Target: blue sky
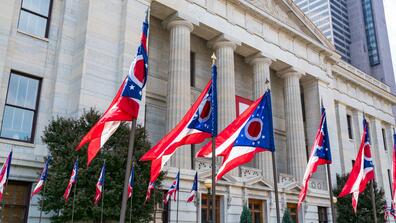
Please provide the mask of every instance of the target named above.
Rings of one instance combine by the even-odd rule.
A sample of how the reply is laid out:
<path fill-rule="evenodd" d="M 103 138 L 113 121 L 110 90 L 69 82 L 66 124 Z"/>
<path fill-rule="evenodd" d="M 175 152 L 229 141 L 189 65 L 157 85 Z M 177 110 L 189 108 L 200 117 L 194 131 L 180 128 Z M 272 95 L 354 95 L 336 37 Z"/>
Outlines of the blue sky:
<path fill-rule="evenodd" d="M 395 14 L 396 6 L 396 0 L 383 0 L 384 4 L 386 19 L 388 31 L 388 39 L 389 37 L 391 51 L 393 63 L 394 73 L 396 76 L 396 12 Z"/>

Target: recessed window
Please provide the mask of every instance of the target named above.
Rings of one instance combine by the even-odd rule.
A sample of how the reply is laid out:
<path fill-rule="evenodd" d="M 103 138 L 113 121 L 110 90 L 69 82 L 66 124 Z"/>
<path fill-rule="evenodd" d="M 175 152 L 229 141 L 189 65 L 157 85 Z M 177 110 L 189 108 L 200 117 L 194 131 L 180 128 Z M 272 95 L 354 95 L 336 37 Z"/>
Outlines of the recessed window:
<path fill-rule="evenodd" d="M 48 38 L 50 18 L 51 12 L 52 0 L 22 0 L 21 8 L 19 17 L 18 30 L 39 37 L 43 37 Z"/>
<path fill-rule="evenodd" d="M 264 210 L 264 202 L 266 201 L 255 199 L 250 199 L 248 200 L 249 204 L 249 209 L 251 213 L 252 217 L 252 223 L 263 223 L 264 221 L 265 215 Z"/>
<path fill-rule="evenodd" d="M 319 223 L 328 223 L 327 208 L 325 207 L 319 207 L 318 205 L 318 215 Z"/>
<path fill-rule="evenodd" d="M 290 215 L 292 219 L 295 223 L 298 223 L 298 213 L 297 204 L 293 203 L 287 203 L 287 208 L 289 211 Z"/>
<path fill-rule="evenodd" d="M 384 128 L 382 128 L 382 136 L 383 140 L 384 150 L 387 151 L 387 142 L 386 133 Z"/>
<path fill-rule="evenodd" d="M 211 222 L 212 217 L 212 198 L 210 194 L 209 196 L 206 194 L 202 194 L 201 203 L 201 223 L 207 223 Z M 216 223 L 220 223 L 220 196 L 218 195 L 216 195 L 216 212 L 215 210 L 216 216 Z"/>
<path fill-rule="evenodd" d="M 4 109 L 3 117 L 0 136 L 3 138 L 18 140 L 20 141 L 33 142 L 34 134 L 34 128 L 37 114 L 39 93 L 41 83 L 40 79 L 29 76 L 13 71 L 10 76 L 6 101 Z"/>
<path fill-rule="evenodd" d="M 348 135 L 349 139 L 353 139 L 353 135 L 352 124 L 352 120 L 351 115 L 347 115 L 347 121 Z"/>
<path fill-rule="evenodd" d="M 5 190 L 3 204 L 3 208 L 1 216 L 1 222 L 27 222 L 29 203 L 30 199 L 31 183 L 29 183 L 18 181 L 9 181 Z"/>
<path fill-rule="evenodd" d="M 195 87 L 195 54 L 194 52 L 190 52 L 190 85 L 191 87 Z"/>

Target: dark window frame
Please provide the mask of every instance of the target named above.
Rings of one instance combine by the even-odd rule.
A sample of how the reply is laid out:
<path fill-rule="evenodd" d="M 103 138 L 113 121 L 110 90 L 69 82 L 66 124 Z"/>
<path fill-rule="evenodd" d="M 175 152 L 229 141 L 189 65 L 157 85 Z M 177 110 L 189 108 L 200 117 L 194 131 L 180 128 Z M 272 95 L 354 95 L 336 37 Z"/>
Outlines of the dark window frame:
<path fill-rule="evenodd" d="M 48 15 L 46 16 L 39 13 L 33 11 L 29 9 L 24 8 L 23 5 L 24 0 L 22 0 L 21 3 L 20 9 L 19 11 L 17 28 L 19 31 L 19 24 L 20 20 L 21 12 L 24 11 L 33 15 L 46 19 L 46 25 L 44 37 L 48 39 L 51 20 L 52 14 L 53 0 L 49 0 L 49 2 Z M 36 34 L 27 33 L 27 34 L 36 36 L 34 35 Z M 21 31 L 25 33 L 25 31 L 22 31 L 21 29 Z"/>
<path fill-rule="evenodd" d="M 196 87 L 196 83 L 195 76 L 196 72 L 194 71 L 196 71 L 195 60 L 196 56 L 195 52 L 191 51 L 190 52 L 190 87 Z"/>
<path fill-rule="evenodd" d="M 321 223 L 327 223 L 329 222 L 328 217 L 327 207 L 318 206 L 318 222 Z"/>
<path fill-rule="evenodd" d="M 211 208 L 214 208 L 211 206 L 212 200 L 212 194 L 208 195 L 209 194 L 202 194 L 201 197 L 201 205 L 200 209 L 201 217 L 201 223 L 207 223 L 209 219 L 207 219 L 211 216 L 212 210 Z M 220 223 L 221 221 L 221 195 L 216 195 L 216 223 Z M 202 211 L 203 213 L 203 209 L 207 209 L 206 216 L 203 216 Z"/>
<path fill-rule="evenodd" d="M 352 120 L 352 116 L 348 114 L 346 115 L 347 121 L 348 135 L 349 139 L 354 139 L 353 134 Z"/>
<path fill-rule="evenodd" d="M 10 72 L 5 100 L 3 112 L 3 115 L 1 123 L 0 132 L 0 138 L 3 139 L 29 143 L 34 143 L 34 140 L 36 131 L 38 113 L 39 109 L 39 105 L 41 93 L 42 82 L 42 78 L 23 72 L 15 70 L 11 70 Z M 3 125 L 5 112 L 4 111 L 7 106 L 21 109 L 31 111 L 33 112 L 33 119 L 32 124 L 31 135 L 30 140 L 24 140 L 11 138 L 2 136 L 1 133 L 3 129 Z M 34 79 L 38 81 L 38 85 L 36 99 L 35 109 L 26 108 L 21 106 L 9 104 L 7 102 L 11 78 L 12 73 L 13 74 L 29 78 Z"/>
<path fill-rule="evenodd" d="M 25 223 L 29 222 L 28 221 L 28 217 L 30 205 L 30 196 L 32 188 L 32 184 L 31 182 L 21 181 L 9 180 L 8 183 L 8 185 L 26 185 L 28 193 L 26 195 L 25 201 L 25 205 L 6 204 L 6 196 L 7 188 L 8 187 L 4 188 L 4 209 L 8 206 L 20 207 L 21 206 L 25 207 L 26 209 L 24 217 Z"/>
<path fill-rule="evenodd" d="M 263 223 L 266 216 L 265 215 L 264 207 L 265 205 L 265 200 L 264 200 L 249 198 L 248 201 L 248 205 L 252 218 L 252 222 L 255 223 Z M 259 222 L 255 222 L 255 215 L 259 215 Z M 257 210 L 256 208 L 255 210 L 254 205 L 258 205 L 259 207 Z M 253 209 L 252 207 L 253 205 Z"/>
<path fill-rule="evenodd" d="M 387 141 L 386 132 L 384 128 L 381 129 L 381 130 L 383 141 L 384 150 L 387 151 Z"/>

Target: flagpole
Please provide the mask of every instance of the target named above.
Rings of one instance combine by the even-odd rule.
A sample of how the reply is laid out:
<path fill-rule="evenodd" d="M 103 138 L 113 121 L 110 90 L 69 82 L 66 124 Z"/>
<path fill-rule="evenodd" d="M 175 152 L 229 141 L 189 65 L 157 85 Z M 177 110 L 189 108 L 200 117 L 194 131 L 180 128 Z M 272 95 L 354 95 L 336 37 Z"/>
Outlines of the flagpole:
<path fill-rule="evenodd" d="M 124 183 L 122 200 L 120 216 L 119 223 L 124 223 L 125 221 L 125 215 L 127 203 L 128 193 L 128 187 L 129 171 L 131 170 L 132 166 L 132 159 L 134 152 L 134 142 L 136 127 L 136 118 L 132 120 L 131 128 L 129 136 L 129 140 L 128 151 L 127 162 L 125 170 Z"/>
<path fill-rule="evenodd" d="M 328 184 L 329 192 L 330 202 L 331 206 L 332 218 L 333 222 L 336 222 L 336 216 L 334 204 L 333 200 L 333 196 L 332 185 L 331 175 L 330 164 L 328 164 L 326 165 L 327 169 Z"/>
<path fill-rule="evenodd" d="M 179 171 L 178 173 L 179 177 L 177 181 L 178 181 L 177 184 L 177 189 L 176 187 L 177 191 L 177 203 L 176 216 L 177 214 L 176 219 L 176 223 L 178 223 L 178 219 L 179 215 L 178 217 L 179 207 L 179 193 L 180 187 L 179 189 L 180 177 L 180 169 L 179 167 Z"/>
<path fill-rule="evenodd" d="M 275 194 L 276 212 L 277 223 L 280 223 L 280 213 L 279 204 L 278 187 L 278 181 L 277 170 L 275 156 L 275 151 L 273 151 L 272 154 L 272 160 L 273 176 L 274 184 Z"/>
<path fill-rule="evenodd" d="M 133 196 L 133 189 L 132 192 L 130 199 L 129 197 L 130 201 L 129 216 L 129 223 L 131 223 L 132 219 L 132 212 Z M 130 167 L 134 169 L 135 164 L 136 163 L 132 162 L 132 167 Z M 132 173 L 131 171 L 130 176 Z"/>
<path fill-rule="evenodd" d="M 105 173 L 103 176 L 104 179 L 103 180 L 102 190 L 101 194 L 102 192 L 101 205 L 101 218 L 100 222 L 102 223 L 103 222 L 103 218 L 104 204 L 104 198 L 105 182 Z M 106 160 L 104 160 L 103 166 L 105 166 Z"/>
<path fill-rule="evenodd" d="M 216 138 L 212 131 L 212 223 L 216 223 L 216 182 L 215 178 L 216 174 L 216 154 L 215 150 L 216 148 L 215 141 L 216 143 Z M 211 58 L 212 60 L 212 66 L 215 65 L 216 59 L 217 59 L 214 53 L 213 54 Z M 215 81 L 217 80 L 212 80 L 212 82 Z M 215 130 L 217 133 L 217 129 Z M 212 126 L 215 127 L 215 125 Z M 214 90 L 213 88 L 212 91 Z M 217 93 L 216 96 L 217 98 Z M 216 127 L 217 128 L 217 124 Z"/>
<path fill-rule="evenodd" d="M 43 188 L 43 192 L 42 197 L 40 210 L 39 223 L 41 223 L 42 217 L 42 212 L 44 204 L 44 200 L 43 198 L 45 194 L 46 190 L 46 186 L 44 182 Z"/>
<path fill-rule="evenodd" d="M 152 222 L 156 223 L 156 210 L 157 212 L 156 207 L 156 195 L 155 186 L 153 189 L 153 194 L 154 198 L 153 201 L 154 205 L 153 203 L 154 217 L 154 221 Z"/>
<path fill-rule="evenodd" d="M 72 216 L 71 223 L 74 223 L 74 217 L 75 203 L 75 197 L 77 185 L 77 180 L 74 186 L 73 195 L 72 210 Z"/>
<path fill-rule="evenodd" d="M 374 223 L 377 223 L 376 206 L 375 200 L 374 185 L 373 187 L 374 183 L 374 178 L 371 182 L 371 196 L 373 211 Z"/>

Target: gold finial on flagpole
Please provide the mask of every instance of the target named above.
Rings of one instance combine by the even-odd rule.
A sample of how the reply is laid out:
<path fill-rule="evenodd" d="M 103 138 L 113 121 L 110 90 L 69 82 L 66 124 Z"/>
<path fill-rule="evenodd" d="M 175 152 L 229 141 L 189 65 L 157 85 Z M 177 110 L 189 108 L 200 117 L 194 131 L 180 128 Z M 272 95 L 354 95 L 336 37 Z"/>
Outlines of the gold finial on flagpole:
<path fill-rule="evenodd" d="M 215 64 L 216 59 L 217 59 L 215 55 L 215 53 L 213 53 L 211 57 L 212 61 L 212 64 Z"/>

